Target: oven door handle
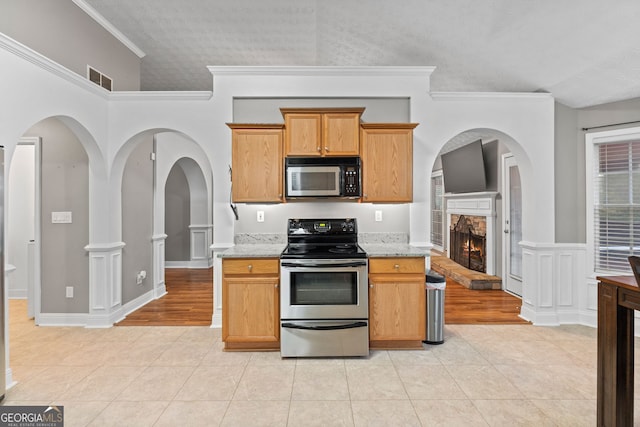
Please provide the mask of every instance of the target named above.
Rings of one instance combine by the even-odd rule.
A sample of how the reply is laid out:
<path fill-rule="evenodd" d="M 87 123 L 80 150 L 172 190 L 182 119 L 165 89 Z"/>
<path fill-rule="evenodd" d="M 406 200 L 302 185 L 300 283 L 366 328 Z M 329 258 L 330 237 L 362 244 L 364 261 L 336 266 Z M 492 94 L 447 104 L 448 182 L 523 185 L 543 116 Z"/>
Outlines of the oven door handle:
<path fill-rule="evenodd" d="M 301 325 L 293 323 L 283 323 L 280 325 L 284 328 L 292 329 L 313 330 L 337 330 L 357 328 L 363 327 L 367 327 L 367 322 L 360 321 L 347 324 L 330 326 L 309 326 Z"/>
<path fill-rule="evenodd" d="M 295 263 L 282 262 L 281 265 L 282 267 L 297 268 L 334 268 L 355 267 L 359 267 L 367 265 L 366 261 L 360 261 L 356 262 L 342 263 L 318 264 L 312 263 L 307 263 L 303 264 Z"/>

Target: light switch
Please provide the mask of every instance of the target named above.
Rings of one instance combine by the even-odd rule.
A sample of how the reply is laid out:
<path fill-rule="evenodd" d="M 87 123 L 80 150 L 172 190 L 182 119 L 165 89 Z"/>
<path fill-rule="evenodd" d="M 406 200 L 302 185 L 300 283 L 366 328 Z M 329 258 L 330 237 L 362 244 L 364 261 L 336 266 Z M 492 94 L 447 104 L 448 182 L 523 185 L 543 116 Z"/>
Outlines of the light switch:
<path fill-rule="evenodd" d="M 60 224 L 65 223 L 72 223 L 72 212 L 52 212 L 51 215 L 51 222 Z"/>
<path fill-rule="evenodd" d="M 375 213 L 375 221 L 377 222 L 381 222 L 382 220 L 382 211 L 380 210 L 376 210 Z"/>
<path fill-rule="evenodd" d="M 264 211 L 257 211 L 257 222 L 264 222 Z"/>

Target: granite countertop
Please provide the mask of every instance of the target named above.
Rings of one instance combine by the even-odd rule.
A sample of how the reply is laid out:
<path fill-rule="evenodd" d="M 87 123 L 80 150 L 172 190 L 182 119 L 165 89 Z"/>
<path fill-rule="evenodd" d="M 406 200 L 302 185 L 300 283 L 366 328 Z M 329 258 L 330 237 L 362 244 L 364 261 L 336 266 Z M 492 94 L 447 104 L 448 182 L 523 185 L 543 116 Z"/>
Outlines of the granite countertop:
<path fill-rule="evenodd" d="M 271 257 L 278 258 L 286 246 L 286 244 L 274 243 L 276 244 L 239 244 L 232 247 L 217 255 L 222 258 L 254 258 Z"/>
<path fill-rule="evenodd" d="M 284 244 L 238 244 L 217 255 L 222 258 L 246 258 L 279 257 L 286 245 Z M 427 249 L 400 243 L 393 243 L 375 244 L 369 243 L 360 245 L 367 253 L 369 257 L 404 257 L 427 256 L 430 250 Z"/>
<path fill-rule="evenodd" d="M 360 245 L 367 253 L 368 257 L 416 257 L 429 255 L 430 251 L 425 248 L 418 247 L 403 243 L 361 243 Z"/>

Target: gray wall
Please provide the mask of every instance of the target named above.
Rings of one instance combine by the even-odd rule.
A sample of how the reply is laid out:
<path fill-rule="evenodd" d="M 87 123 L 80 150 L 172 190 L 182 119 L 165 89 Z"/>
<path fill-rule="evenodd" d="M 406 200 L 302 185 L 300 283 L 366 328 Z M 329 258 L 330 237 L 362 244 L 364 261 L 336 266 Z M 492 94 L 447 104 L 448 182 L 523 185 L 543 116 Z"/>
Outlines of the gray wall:
<path fill-rule="evenodd" d="M 637 121 L 640 120 L 640 98 L 624 101 L 604 104 L 592 107 L 574 110 L 556 102 L 556 150 L 555 154 L 556 226 L 556 242 L 561 243 L 586 243 L 586 210 L 593 208 L 586 205 L 585 133 L 581 128 Z M 627 127 L 638 127 L 640 123 L 634 123 L 625 125 L 611 126 L 588 131 L 595 132 Z"/>
<path fill-rule="evenodd" d="M 165 245 L 165 257 L 166 261 L 189 261 L 191 256 L 190 251 L 190 191 L 188 181 L 182 168 L 177 162 L 172 168 L 167 179 L 165 190 L 165 234 L 167 234 Z"/>
<path fill-rule="evenodd" d="M 87 77 L 87 64 L 91 66 L 109 77 L 113 80 L 113 87 L 115 91 L 140 90 L 140 73 L 141 59 L 114 37 L 70 0 L 0 0 L 0 31 L 14 39 L 82 76 Z"/>
<path fill-rule="evenodd" d="M 89 189 L 88 158 L 86 152 L 77 138 L 65 125 L 55 118 L 49 118 L 35 125 L 25 133 L 25 136 L 40 136 L 42 140 L 42 156 L 41 211 L 42 218 L 41 309 L 42 313 L 86 313 L 89 309 L 89 263 L 88 254 L 84 248 L 89 242 Z M 51 212 L 72 212 L 72 224 L 51 224 Z M 74 298 L 66 298 L 65 289 L 68 285 L 74 288 Z"/>
<path fill-rule="evenodd" d="M 154 168 L 149 154 L 153 151 L 153 139 L 149 138 L 138 144 L 130 156 L 125 167 L 122 184 L 122 237 L 124 242 L 122 266 L 123 273 L 122 284 L 122 302 L 125 304 L 147 292 L 152 290 L 153 279 L 152 258 L 153 254 L 152 239 Z M 148 275 L 141 285 L 136 285 L 136 274 L 143 269 Z"/>

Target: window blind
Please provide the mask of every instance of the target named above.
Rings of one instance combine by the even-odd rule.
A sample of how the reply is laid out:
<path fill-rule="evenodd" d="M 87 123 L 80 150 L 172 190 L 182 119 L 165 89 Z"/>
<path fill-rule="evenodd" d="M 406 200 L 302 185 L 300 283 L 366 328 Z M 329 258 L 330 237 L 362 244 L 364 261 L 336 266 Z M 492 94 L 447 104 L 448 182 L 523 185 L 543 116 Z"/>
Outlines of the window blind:
<path fill-rule="evenodd" d="M 443 179 L 442 175 L 431 177 L 431 243 L 444 249 L 443 228 L 444 230 L 444 208 L 443 193 L 444 195 Z"/>
<path fill-rule="evenodd" d="M 595 240 L 594 244 L 595 268 L 596 272 L 629 272 L 630 268 L 627 259 L 629 255 L 640 255 L 640 141 L 628 141 L 624 142 L 604 143 L 595 145 L 596 155 L 594 165 L 594 236 Z"/>

